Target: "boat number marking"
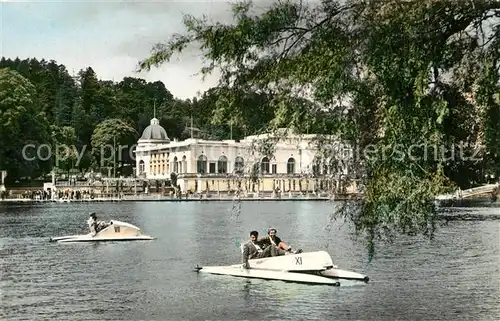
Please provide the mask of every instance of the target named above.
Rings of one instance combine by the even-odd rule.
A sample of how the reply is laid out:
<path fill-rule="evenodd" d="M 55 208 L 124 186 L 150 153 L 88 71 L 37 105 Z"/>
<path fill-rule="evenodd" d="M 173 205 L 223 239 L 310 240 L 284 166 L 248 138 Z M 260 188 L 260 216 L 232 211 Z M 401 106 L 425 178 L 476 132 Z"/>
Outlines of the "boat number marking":
<path fill-rule="evenodd" d="M 297 257 L 295 258 L 296 260 L 296 265 L 302 265 L 302 257 Z"/>

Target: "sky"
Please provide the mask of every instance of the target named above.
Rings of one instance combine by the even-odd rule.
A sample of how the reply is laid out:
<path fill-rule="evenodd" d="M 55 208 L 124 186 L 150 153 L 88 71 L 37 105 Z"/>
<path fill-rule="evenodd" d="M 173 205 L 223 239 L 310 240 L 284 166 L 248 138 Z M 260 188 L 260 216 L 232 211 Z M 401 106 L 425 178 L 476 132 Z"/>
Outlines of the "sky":
<path fill-rule="evenodd" d="M 64 64 L 70 73 L 75 73 L 89 66 L 93 68 L 100 79 L 119 81 L 126 76 L 143 78 L 149 81 L 162 81 L 170 92 L 179 99 L 192 98 L 217 84 L 218 75 L 209 76 L 203 81 L 199 71 L 202 66 L 201 51 L 195 46 L 175 57 L 173 61 L 147 72 L 136 73 L 139 61 L 147 57 L 154 43 L 167 41 L 173 33 L 181 33 L 185 30 L 182 21 L 183 14 L 191 14 L 197 16 L 206 15 L 215 21 L 227 22 L 232 18 L 228 1 L 104 1 L 40 1 L 0 0 L 0 55 L 14 60 L 17 56 L 21 59 L 30 58 L 53 60 L 60 64 Z"/>

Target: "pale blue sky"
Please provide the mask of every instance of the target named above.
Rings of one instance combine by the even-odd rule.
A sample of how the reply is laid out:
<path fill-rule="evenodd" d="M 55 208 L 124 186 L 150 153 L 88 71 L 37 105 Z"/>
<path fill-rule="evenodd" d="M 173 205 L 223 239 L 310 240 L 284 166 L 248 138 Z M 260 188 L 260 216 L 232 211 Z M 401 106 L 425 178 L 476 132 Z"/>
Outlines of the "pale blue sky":
<path fill-rule="evenodd" d="M 149 81 L 161 80 L 177 98 L 192 98 L 198 92 L 202 92 L 216 84 L 217 75 L 211 76 L 203 82 L 198 74 L 201 64 L 200 52 L 194 48 L 178 57 L 175 61 L 146 73 L 134 74 L 138 61 L 146 57 L 154 43 L 168 39 L 172 33 L 183 31 L 182 20 L 182 12 L 197 15 L 207 14 L 214 20 L 228 20 L 230 16 L 230 8 L 226 1 L 120 1 L 34 1 L 0 0 L 1 38 L 1 55 L 13 59 L 17 57 L 22 59 L 31 57 L 53 59 L 66 66 L 71 73 L 91 65 L 101 79 L 120 80 L 125 76 L 132 76 L 144 78 Z"/>

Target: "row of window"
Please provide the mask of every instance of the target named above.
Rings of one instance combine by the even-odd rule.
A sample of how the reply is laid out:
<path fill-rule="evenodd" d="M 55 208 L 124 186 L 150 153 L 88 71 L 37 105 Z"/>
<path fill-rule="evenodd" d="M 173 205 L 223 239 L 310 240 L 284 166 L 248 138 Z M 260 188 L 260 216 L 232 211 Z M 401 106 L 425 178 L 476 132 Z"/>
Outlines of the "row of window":
<path fill-rule="evenodd" d="M 167 164 L 160 165 L 152 164 L 154 165 L 150 165 L 150 173 L 153 174 L 161 174 L 165 175 L 170 173 L 170 166 Z M 177 173 L 187 173 L 187 163 L 183 162 L 175 162 L 177 163 L 173 163 L 173 167 L 172 172 Z M 143 174 L 144 172 L 144 163 L 140 163 L 139 168 L 139 174 Z"/>
<path fill-rule="evenodd" d="M 199 155 L 197 163 L 197 173 L 203 174 L 207 172 L 207 162 L 208 164 L 208 173 L 227 173 L 228 171 L 227 159 L 225 156 L 221 156 L 217 162 L 212 162 L 208 163 L 206 155 Z M 243 173 L 244 169 L 244 159 L 239 156 L 235 158 L 234 169 L 234 173 Z M 267 174 L 271 173 L 270 170 L 270 162 L 268 157 L 264 157 L 261 162 L 261 167 L 260 169 L 262 173 Z M 287 174 L 291 174 L 295 173 L 295 162 L 294 158 L 289 158 L 287 162 Z M 277 164 L 272 164 L 272 173 L 275 174 L 277 173 Z"/>
<path fill-rule="evenodd" d="M 228 164 L 226 156 L 221 156 L 217 162 L 208 162 L 206 155 L 202 155 L 198 158 L 197 165 L 197 173 L 203 174 L 207 172 L 207 163 L 208 165 L 208 173 L 222 173 L 220 174 L 228 173 Z M 244 161 L 242 157 L 236 157 L 234 165 L 234 173 L 243 173 L 244 169 Z"/>
<path fill-rule="evenodd" d="M 228 161 L 226 156 L 219 157 L 218 161 L 208 162 L 206 155 L 199 155 L 197 162 L 197 168 L 196 172 L 202 174 L 208 173 L 215 174 L 215 173 L 224 174 L 228 173 Z M 264 157 L 260 164 L 256 164 L 261 168 L 256 168 L 263 174 L 277 174 L 277 164 L 271 164 L 268 157 Z M 177 162 L 177 157 L 174 158 L 173 167 L 173 172 L 179 173 L 180 172 L 187 172 L 187 164 L 185 155 L 182 162 Z M 235 158 L 234 167 L 234 173 L 243 173 L 245 164 L 244 159 L 239 156 Z M 295 167 L 296 163 L 294 158 L 289 158 L 287 162 L 287 174 L 294 174 L 296 169 Z M 323 174 L 332 173 L 341 170 L 333 166 L 324 164 L 322 170 Z M 313 165 L 312 168 L 313 173 L 320 174 L 321 170 L 321 165 Z M 144 162 L 141 160 L 139 164 L 139 173 L 144 173 Z M 150 169 L 156 174 L 156 164 L 150 164 Z M 163 173 L 165 170 L 165 165 L 163 165 Z M 158 170 L 160 170 L 160 166 L 158 166 Z"/>
<path fill-rule="evenodd" d="M 324 180 L 320 180 L 316 181 L 312 180 L 290 179 L 277 179 L 273 180 L 272 191 L 279 191 L 283 192 L 294 191 L 310 191 L 319 189 L 320 190 L 329 190 L 338 187 L 338 183 L 336 181 Z M 201 185 L 202 190 L 228 190 L 242 188 L 248 191 L 253 190 L 254 192 L 258 190 L 267 189 L 269 190 L 270 186 L 268 185 L 261 185 L 262 181 L 253 182 L 248 180 L 243 181 L 227 180 L 222 181 L 218 180 L 206 180 L 202 186 Z M 195 183 L 194 190 L 199 190 L 198 182 L 196 179 Z"/>

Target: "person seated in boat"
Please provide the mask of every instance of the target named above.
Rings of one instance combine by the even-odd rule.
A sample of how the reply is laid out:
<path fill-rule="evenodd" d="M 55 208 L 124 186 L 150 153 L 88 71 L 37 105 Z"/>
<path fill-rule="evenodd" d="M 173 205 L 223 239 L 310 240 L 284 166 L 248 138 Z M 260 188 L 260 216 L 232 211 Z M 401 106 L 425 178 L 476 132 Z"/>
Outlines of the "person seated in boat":
<path fill-rule="evenodd" d="M 302 252 L 301 248 L 295 251 L 291 249 L 292 247 L 283 242 L 277 235 L 277 230 L 274 228 L 268 228 L 268 235 L 258 240 L 260 243 L 264 245 L 265 249 L 270 248 L 271 256 L 278 256 L 285 255 L 287 251 L 294 254 L 298 254 Z"/>
<path fill-rule="evenodd" d="M 242 253 L 243 261 L 243 267 L 247 269 L 250 268 L 248 260 L 251 259 L 270 257 L 271 253 L 270 254 L 271 248 L 269 247 L 264 250 L 258 239 L 258 231 L 250 231 L 250 239 L 247 243 L 243 244 L 243 255 Z"/>
<path fill-rule="evenodd" d="M 99 232 L 110 225 L 110 224 L 107 223 L 103 221 L 97 221 L 97 217 L 95 212 L 90 214 L 91 221 L 90 225 L 91 231 L 94 236 Z"/>
<path fill-rule="evenodd" d="M 95 236 L 97 233 L 97 227 L 98 225 L 96 213 L 90 213 L 90 218 L 88 222 L 89 223 L 89 227 L 91 231 L 93 236 Z"/>

